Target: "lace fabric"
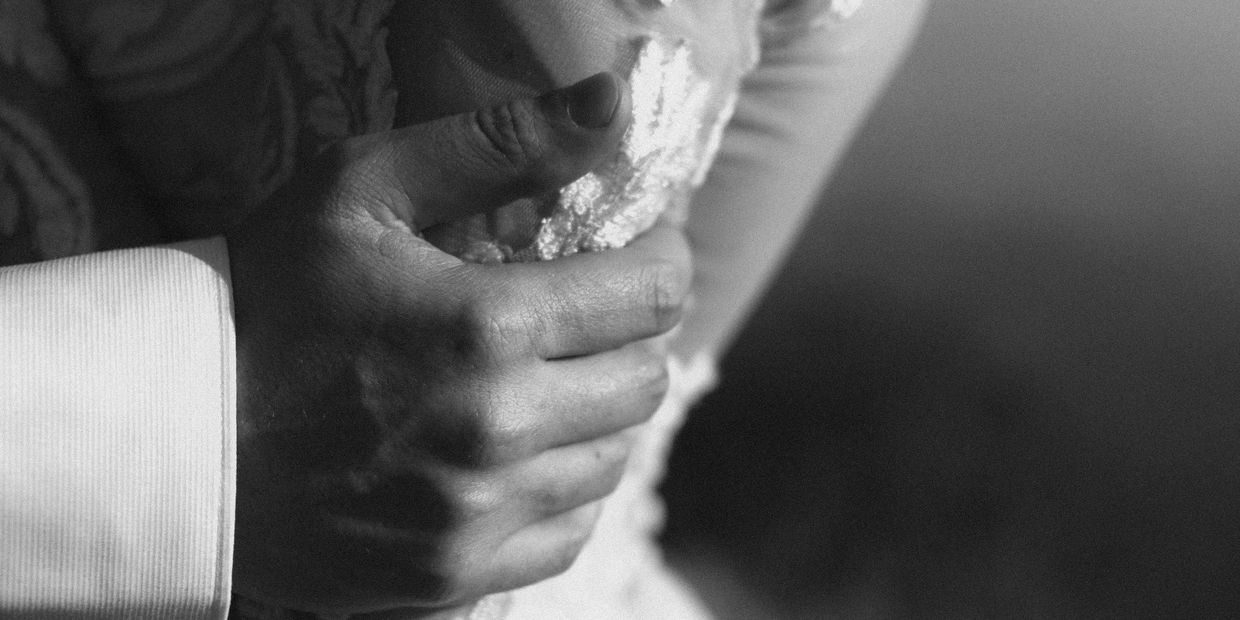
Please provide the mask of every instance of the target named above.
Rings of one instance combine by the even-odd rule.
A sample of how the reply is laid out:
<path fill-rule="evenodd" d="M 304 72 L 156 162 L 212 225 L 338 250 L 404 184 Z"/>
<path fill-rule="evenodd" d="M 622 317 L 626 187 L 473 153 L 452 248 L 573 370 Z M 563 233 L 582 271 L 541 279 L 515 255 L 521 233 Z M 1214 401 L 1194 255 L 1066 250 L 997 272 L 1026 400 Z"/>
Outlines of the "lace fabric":
<path fill-rule="evenodd" d="M 502 208 L 499 212 L 440 227 L 429 238 L 446 251 L 476 262 L 506 262 L 528 260 L 548 260 L 582 251 L 595 251 L 622 246 L 655 223 L 659 217 L 685 218 L 692 190 L 701 184 L 718 147 L 722 131 L 734 108 L 740 73 L 721 85 L 694 72 L 690 47 L 684 42 L 644 36 L 634 42 L 637 60 L 626 75 L 632 94 L 633 122 L 622 141 L 618 152 L 601 166 L 540 203 L 525 202 Z M 530 230 L 493 225 L 498 218 L 511 222 L 529 222 Z M 496 230 L 512 230 L 512 234 L 497 234 Z"/>

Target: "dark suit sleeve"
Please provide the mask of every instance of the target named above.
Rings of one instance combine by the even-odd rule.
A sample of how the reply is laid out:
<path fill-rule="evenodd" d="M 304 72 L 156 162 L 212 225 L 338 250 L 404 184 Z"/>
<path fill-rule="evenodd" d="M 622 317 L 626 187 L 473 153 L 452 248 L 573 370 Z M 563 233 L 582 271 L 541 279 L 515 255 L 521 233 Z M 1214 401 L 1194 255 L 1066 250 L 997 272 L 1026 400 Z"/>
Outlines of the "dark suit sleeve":
<path fill-rule="evenodd" d="M 139 198 L 140 191 L 102 129 L 88 85 L 80 79 L 53 26 L 50 10 L 38 1 L 0 2 L 0 265 L 10 265 L 80 254 L 98 249 L 136 245 L 158 240 L 158 231 Z"/>

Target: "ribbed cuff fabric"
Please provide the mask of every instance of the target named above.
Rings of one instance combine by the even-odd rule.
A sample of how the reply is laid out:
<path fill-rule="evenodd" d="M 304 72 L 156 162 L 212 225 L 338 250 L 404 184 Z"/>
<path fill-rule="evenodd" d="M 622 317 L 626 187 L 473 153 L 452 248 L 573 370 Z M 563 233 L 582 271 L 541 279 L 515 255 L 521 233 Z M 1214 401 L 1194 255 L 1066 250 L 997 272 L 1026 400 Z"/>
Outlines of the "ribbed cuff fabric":
<path fill-rule="evenodd" d="M 235 467 L 235 366 L 229 271 L 224 240 L 212 239 L 175 245 L 109 252 L 0 269 L 0 617 L 41 618 L 223 618 L 230 588 Z"/>

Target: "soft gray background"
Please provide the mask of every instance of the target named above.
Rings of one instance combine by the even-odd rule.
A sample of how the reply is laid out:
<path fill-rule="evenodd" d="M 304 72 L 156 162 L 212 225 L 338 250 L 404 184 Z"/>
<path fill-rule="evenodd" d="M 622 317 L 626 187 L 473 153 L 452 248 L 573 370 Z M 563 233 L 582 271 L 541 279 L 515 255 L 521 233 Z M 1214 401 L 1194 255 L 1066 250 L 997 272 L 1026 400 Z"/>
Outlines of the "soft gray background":
<path fill-rule="evenodd" d="M 789 266 L 725 363 L 724 386 L 699 409 L 682 437 L 666 488 L 672 513 L 668 539 L 677 556 L 692 555 L 710 595 L 736 618 L 776 612 L 786 617 L 907 618 L 1240 618 L 1240 3 L 1235 0 L 937 0 L 918 45 L 828 189 Z"/>

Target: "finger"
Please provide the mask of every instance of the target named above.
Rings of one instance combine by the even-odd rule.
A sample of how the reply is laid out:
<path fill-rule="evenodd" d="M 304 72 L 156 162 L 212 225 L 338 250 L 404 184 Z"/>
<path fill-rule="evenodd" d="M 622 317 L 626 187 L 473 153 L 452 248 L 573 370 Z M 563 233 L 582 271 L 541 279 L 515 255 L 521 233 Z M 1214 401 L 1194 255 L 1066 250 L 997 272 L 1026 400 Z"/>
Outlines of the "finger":
<path fill-rule="evenodd" d="M 534 197 L 558 190 L 599 165 L 605 157 L 615 153 L 630 119 L 630 103 L 627 85 L 614 74 L 604 72 L 536 98 L 520 99 L 485 109 L 403 128 L 383 135 L 378 159 L 384 180 L 397 182 L 409 199 L 408 223 L 416 230 L 493 209 L 520 198 Z"/>
<path fill-rule="evenodd" d="M 667 332 L 679 322 L 692 277 L 692 267 L 688 245 L 682 232 L 672 226 L 658 225 L 626 247 L 599 252 L 581 253 L 551 261 L 485 266 L 463 265 L 485 291 L 504 291 L 508 294 L 497 309 L 507 317 L 501 323 L 524 331 L 519 337 L 508 338 L 509 342 L 523 341 L 544 360 L 592 354 L 613 349 Z"/>
<path fill-rule="evenodd" d="M 517 466 L 510 475 L 516 494 L 513 499 L 520 507 L 524 518 L 532 523 L 572 510 L 610 495 L 617 487 L 624 473 L 629 455 L 640 431 L 636 429 L 627 429 L 608 436 L 547 451 Z"/>
<path fill-rule="evenodd" d="M 602 438 L 646 422 L 659 407 L 667 390 L 668 380 L 665 346 L 660 340 L 644 340 L 612 351 L 547 362 L 540 369 L 538 404 L 524 421 L 518 422 L 527 456 L 547 450 Z"/>
<path fill-rule="evenodd" d="M 594 502 L 535 523 L 518 531 L 507 539 L 493 555 L 487 571 L 488 579 L 487 591 L 507 591 L 546 579 L 566 571 L 573 564 L 592 533 L 602 509 L 602 502 Z"/>
<path fill-rule="evenodd" d="M 393 445 L 402 450 L 412 446 L 454 466 L 472 470 L 488 470 L 528 461 L 551 449 L 599 439 L 646 422 L 658 408 L 669 386 L 665 342 L 649 340 L 637 342 L 613 351 L 555 361 L 527 361 L 522 366 L 491 378 L 488 384 L 456 384 L 433 393 L 429 400 L 444 404 L 446 410 L 465 414 L 447 416 L 433 424 L 417 423 L 412 431 L 393 434 Z M 375 502 L 376 514 L 398 513 L 407 507 L 417 517 L 417 502 L 407 505 L 382 498 Z M 345 483 L 350 480 L 332 472 Z"/>

